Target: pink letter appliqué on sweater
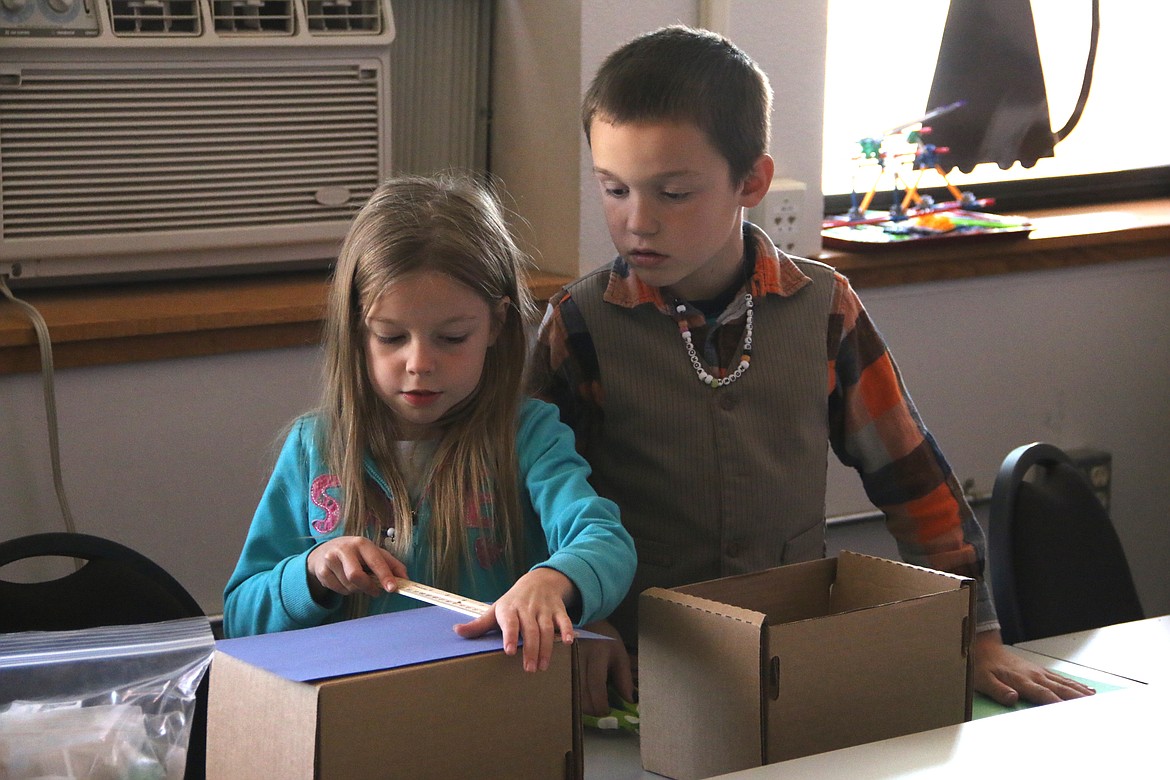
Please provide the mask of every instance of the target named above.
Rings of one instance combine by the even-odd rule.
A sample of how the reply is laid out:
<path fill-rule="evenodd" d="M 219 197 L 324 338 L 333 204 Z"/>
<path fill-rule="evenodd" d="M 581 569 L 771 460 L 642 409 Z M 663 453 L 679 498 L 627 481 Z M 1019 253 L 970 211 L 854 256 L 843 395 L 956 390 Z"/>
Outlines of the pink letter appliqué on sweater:
<path fill-rule="evenodd" d="M 337 525 L 340 515 L 340 503 L 325 491 L 340 486 L 340 480 L 337 476 L 327 474 L 315 478 L 311 485 L 310 497 L 313 504 L 325 510 L 325 517 L 312 522 L 312 528 L 319 533 L 328 533 L 334 530 Z"/>

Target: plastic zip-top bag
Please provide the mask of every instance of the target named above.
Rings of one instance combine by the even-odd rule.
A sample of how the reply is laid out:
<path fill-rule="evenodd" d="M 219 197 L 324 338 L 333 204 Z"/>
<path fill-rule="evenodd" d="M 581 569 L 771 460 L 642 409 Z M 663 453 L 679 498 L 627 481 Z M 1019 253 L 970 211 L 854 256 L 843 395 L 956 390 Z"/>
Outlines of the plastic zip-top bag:
<path fill-rule="evenodd" d="M 214 652 L 214 638 L 207 618 L 189 618 L 145 624 L 101 627 L 81 630 L 0 634 L 0 778 L 132 778 L 136 780 L 176 780 L 183 777 L 198 687 Z"/>

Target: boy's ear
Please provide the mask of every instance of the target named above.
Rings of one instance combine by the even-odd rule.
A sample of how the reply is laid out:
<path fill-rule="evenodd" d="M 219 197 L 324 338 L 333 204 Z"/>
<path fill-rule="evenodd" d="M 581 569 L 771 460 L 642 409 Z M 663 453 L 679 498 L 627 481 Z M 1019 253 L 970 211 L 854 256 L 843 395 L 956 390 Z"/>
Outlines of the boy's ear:
<path fill-rule="evenodd" d="M 740 193 L 740 205 L 749 208 L 753 207 L 759 204 L 767 193 L 773 180 L 775 165 L 773 158 L 765 153 L 758 158 L 741 184 Z"/>

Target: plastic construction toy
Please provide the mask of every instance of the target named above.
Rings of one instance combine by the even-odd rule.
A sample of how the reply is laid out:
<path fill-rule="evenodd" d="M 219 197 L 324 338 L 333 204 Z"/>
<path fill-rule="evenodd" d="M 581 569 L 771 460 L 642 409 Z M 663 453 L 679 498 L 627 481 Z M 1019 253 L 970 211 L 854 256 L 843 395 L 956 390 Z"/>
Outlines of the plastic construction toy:
<path fill-rule="evenodd" d="M 922 117 L 887 130 L 879 136 L 862 138 L 859 142 L 860 152 L 853 157 L 860 171 L 874 169 L 871 186 L 860 200 L 855 186 L 852 195 L 850 212 L 845 216 L 826 219 L 823 228 L 831 228 L 902 221 L 910 218 L 941 211 L 981 209 L 991 204 L 991 200 L 977 200 L 972 193 L 961 191 L 950 182 L 940 159 L 950 150 L 929 142 L 930 128 L 922 123 L 961 107 L 963 102 L 959 101 L 930 111 Z M 952 196 L 952 201 L 936 204 L 932 197 L 919 192 L 923 176 L 930 171 L 937 173 Z M 877 215 L 869 210 L 886 179 L 891 179 L 891 200 L 888 214 Z"/>
<path fill-rule="evenodd" d="M 857 251 L 895 245 L 907 246 L 925 243 L 922 239 L 1026 236 L 1033 227 L 1025 217 L 995 215 L 986 210 L 995 203 L 991 198 L 978 199 L 972 193 L 961 191 L 948 180 L 942 159 L 950 149 L 929 143 L 930 127 L 922 123 L 961 107 L 964 103 L 960 101 L 930 111 L 923 117 L 887 130 L 879 136 L 863 138 L 859 142 L 860 151 L 853 157 L 859 173 L 872 173 L 872 183 L 860 200 L 855 186 L 852 194 L 850 212 L 845 215 L 827 217 L 822 224 L 822 238 L 825 246 Z M 936 203 L 931 196 L 919 192 L 923 177 L 932 172 L 939 176 L 952 196 L 951 200 Z M 892 179 L 889 211 L 872 208 L 881 188 Z"/>

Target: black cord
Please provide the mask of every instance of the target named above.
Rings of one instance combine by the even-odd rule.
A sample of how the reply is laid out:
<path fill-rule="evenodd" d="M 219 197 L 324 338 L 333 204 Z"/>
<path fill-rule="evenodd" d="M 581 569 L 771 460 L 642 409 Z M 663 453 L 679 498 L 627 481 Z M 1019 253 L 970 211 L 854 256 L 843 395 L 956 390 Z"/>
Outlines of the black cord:
<path fill-rule="evenodd" d="M 1055 144 L 1067 137 L 1079 122 L 1085 108 L 1090 90 L 1094 70 L 1100 27 L 1099 0 L 1092 0 L 1091 9 L 1091 26 L 1090 45 L 1086 60 L 1086 64 L 1081 89 L 1074 109 L 1064 126 L 1052 135 Z"/>

